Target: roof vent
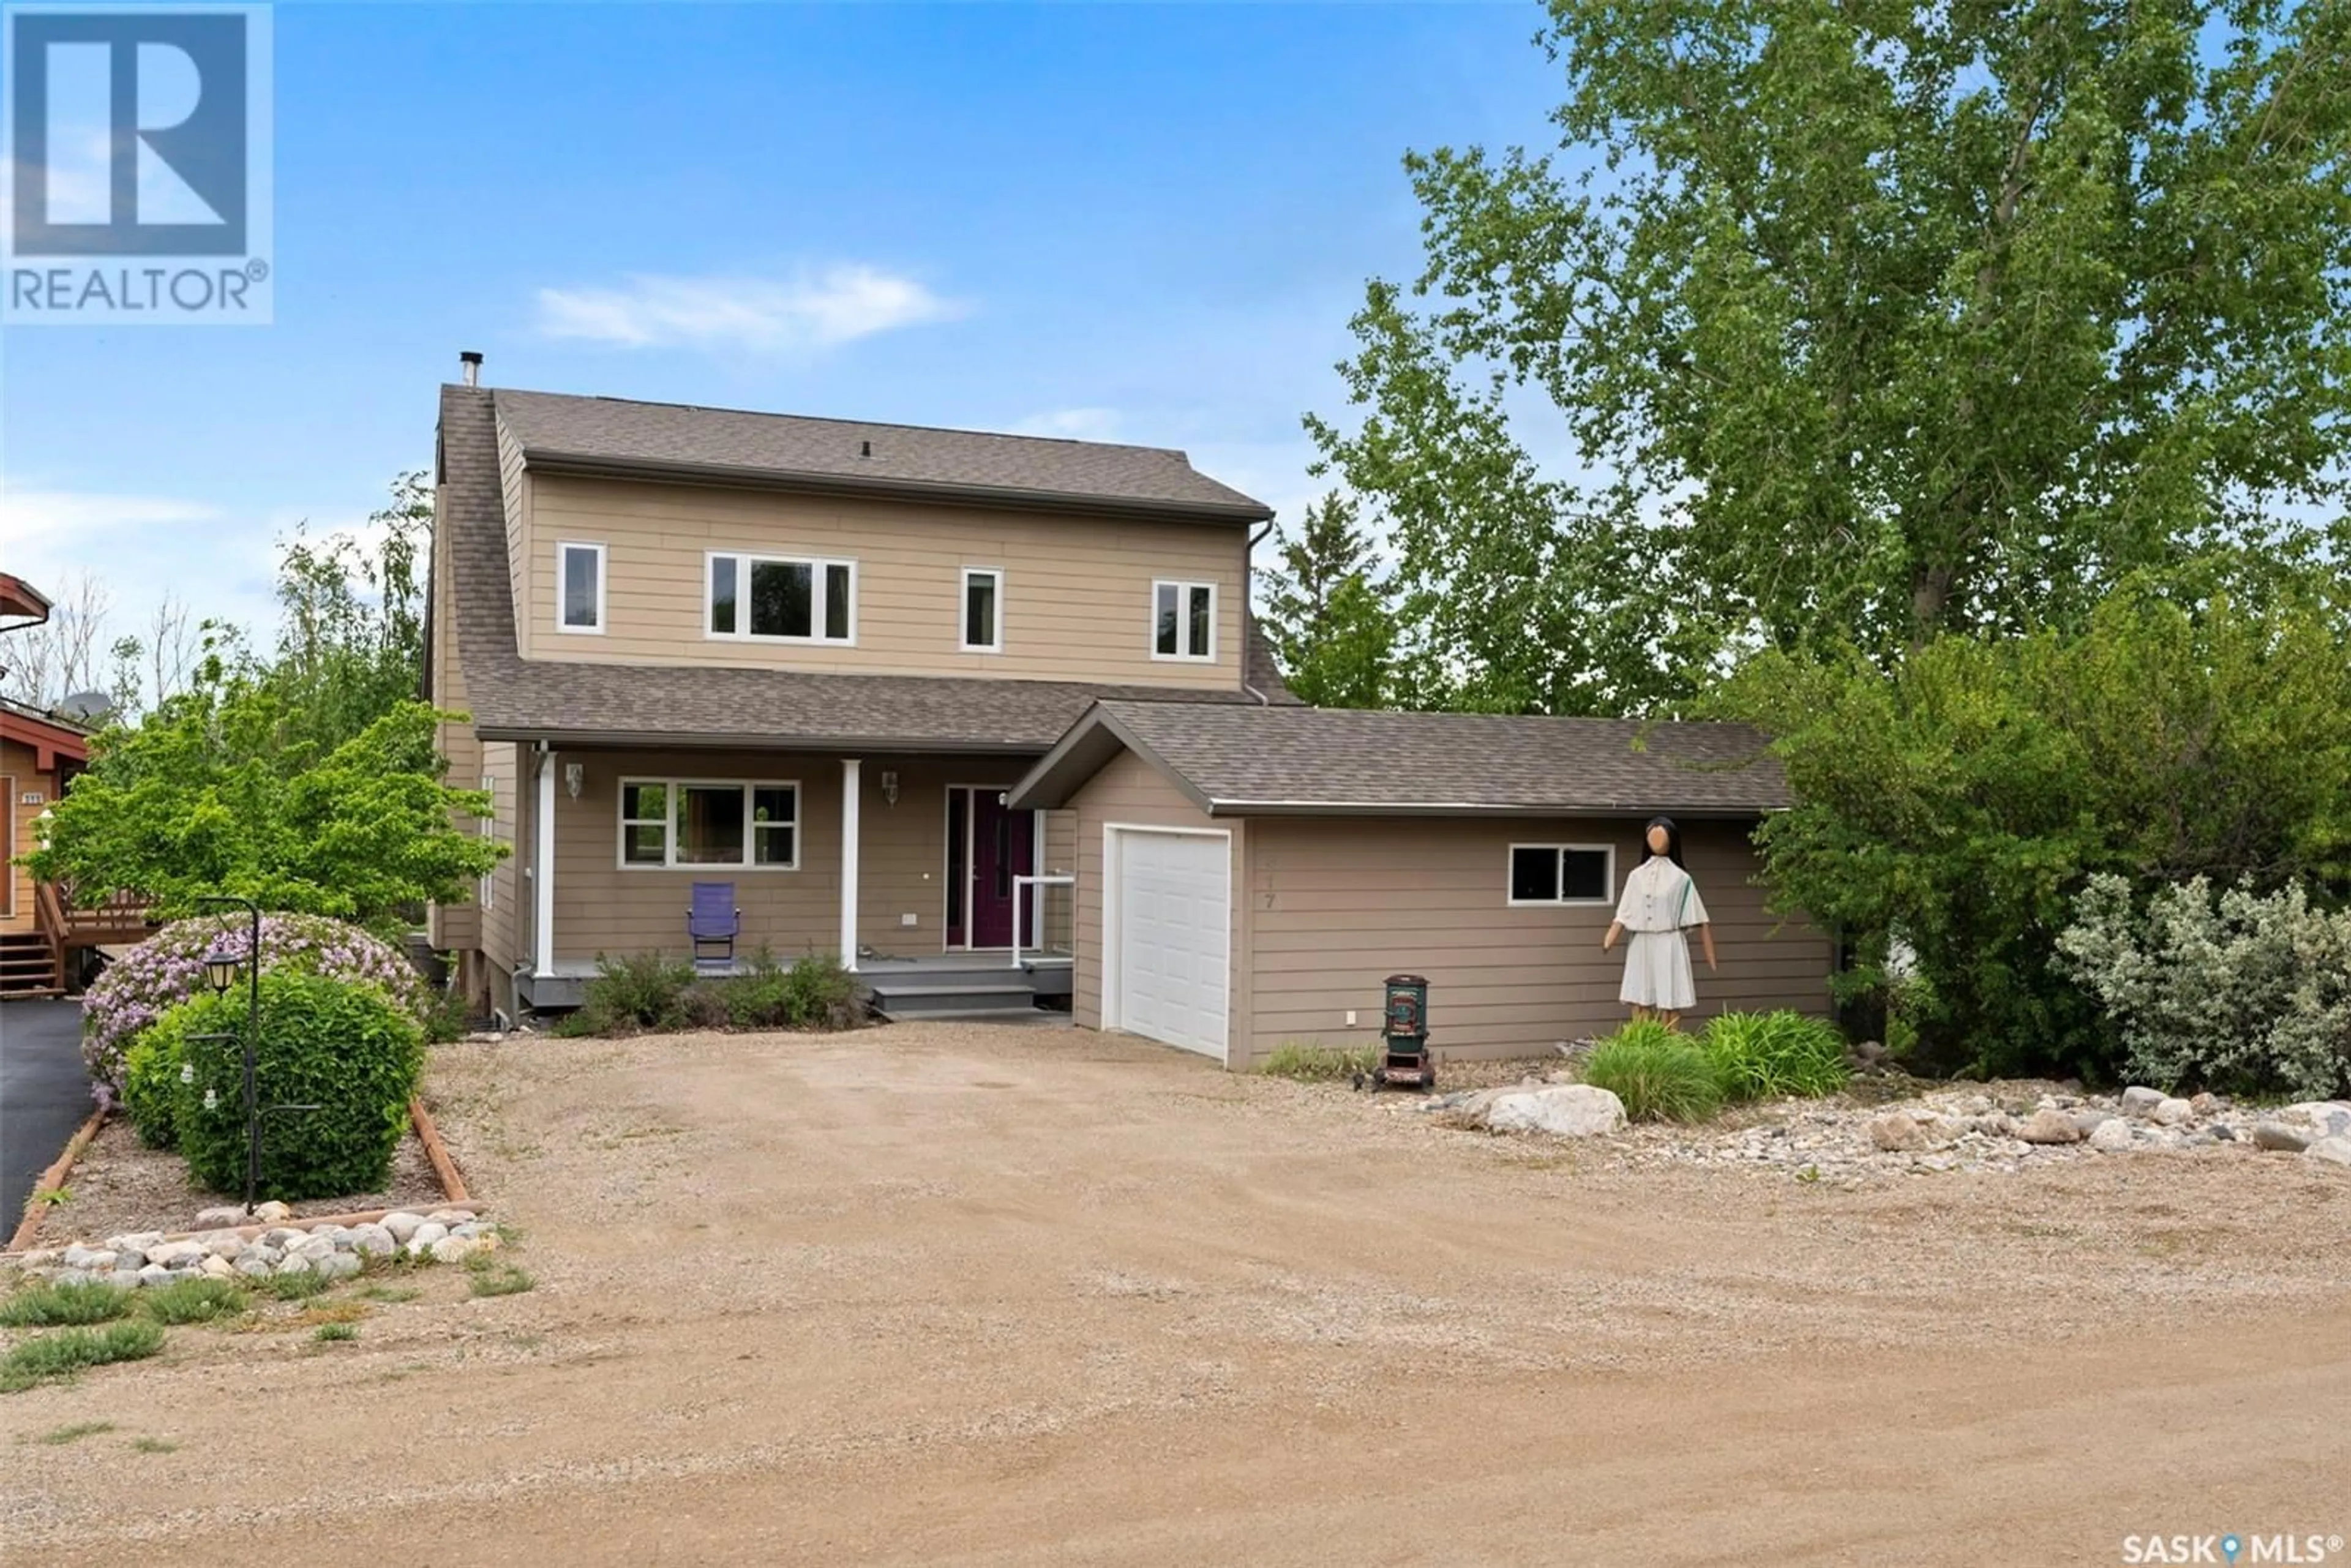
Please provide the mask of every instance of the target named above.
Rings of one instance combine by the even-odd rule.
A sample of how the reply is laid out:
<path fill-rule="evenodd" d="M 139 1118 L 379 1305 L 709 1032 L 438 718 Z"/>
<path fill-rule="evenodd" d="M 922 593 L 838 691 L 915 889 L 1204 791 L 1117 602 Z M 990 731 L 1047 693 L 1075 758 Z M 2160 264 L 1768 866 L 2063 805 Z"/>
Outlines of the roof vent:
<path fill-rule="evenodd" d="M 871 439 L 861 441 L 861 448 L 860 455 L 861 458 L 870 459 L 872 455 L 872 451 Z"/>
<path fill-rule="evenodd" d="M 478 386 L 480 369 L 484 361 L 484 356 L 480 351 L 465 350 L 460 352 L 463 383 L 469 388 Z"/>

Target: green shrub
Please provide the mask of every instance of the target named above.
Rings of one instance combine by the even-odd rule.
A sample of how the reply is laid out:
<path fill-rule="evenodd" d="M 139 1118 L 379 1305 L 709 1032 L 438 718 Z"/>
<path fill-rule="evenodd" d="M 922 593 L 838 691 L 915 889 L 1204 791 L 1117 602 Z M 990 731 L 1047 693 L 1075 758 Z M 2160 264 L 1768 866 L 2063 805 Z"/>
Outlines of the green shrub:
<path fill-rule="evenodd" d="M 831 953 L 810 953 L 795 961 L 784 977 L 784 1021 L 791 1028 L 833 1030 L 851 1028 L 857 1022 L 861 988 L 858 979 Z"/>
<path fill-rule="evenodd" d="M 209 1322 L 243 1313 L 249 1301 L 241 1286 L 224 1279 L 199 1277 L 140 1290 L 133 1304 L 138 1312 L 165 1325 L 180 1325 Z"/>
<path fill-rule="evenodd" d="M 19 1392 L 44 1381 L 69 1377 L 84 1368 L 152 1355 L 162 1349 L 165 1336 L 162 1326 L 146 1320 L 123 1320 L 94 1327 L 68 1328 L 24 1341 L 0 1360 L 0 1392 Z"/>
<path fill-rule="evenodd" d="M 1818 1096 L 1836 1092 L 1849 1081 L 1850 1071 L 1844 1038 L 1828 1022 L 1787 1009 L 1768 1013 L 1726 1012 L 1710 1021 L 1699 1043 L 1713 1064 L 1725 1098 L 1733 1102 L 1790 1096 Z"/>
<path fill-rule="evenodd" d="M 685 1022 L 684 994 L 696 979 L 692 964 L 654 952 L 617 957 L 599 954 L 597 960 L 598 974 L 587 983 L 583 1002 L 572 1019 L 580 1031 L 599 1035 L 675 1030 Z"/>
<path fill-rule="evenodd" d="M 1584 1062 L 1583 1081 L 1618 1094 L 1631 1120 L 1695 1122 L 1715 1115 L 1725 1096 L 1713 1061 L 1698 1043 L 1655 1020 L 1636 1020 L 1600 1042 Z"/>
<path fill-rule="evenodd" d="M 88 1281 L 55 1283 L 36 1281 L 0 1301 L 0 1325 L 15 1328 L 35 1328 L 99 1323 L 125 1316 L 131 1310 L 131 1293 L 110 1283 Z"/>
<path fill-rule="evenodd" d="M 179 1079 L 183 1062 L 176 1032 L 152 1029 L 135 1038 L 124 1060 L 123 1104 L 139 1140 L 151 1148 L 168 1151 L 177 1147 L 175 1112 Z"/>
<path fill-rule="evenodd" d="M 669 960 L 655 953 L 616 959 L 600 955 L 598 976 L 589 983 L 583 1003 L 559 1030 L 566 1035 L 601 1035 L 693 1029 L 844 1029 L 857 1023 L 861 993 L 858 978 L 830 954 L 809 954 L 784 968 L 762 952 L 743 975 L 698 976 L 688 963 Z"/>
<path fill-rule="evenodd" d="M 1377 1065 L 1381 1053 L 1379 1046 L 1351 1048 L 1324 1046 L 1317 1042 L 1288 1041 L 1275 1049 L 1257 1069 L 1259 1073 L 1306 1082 L 1322 1082 L 1351 1079 L 1355 1073 L 1368 1071 Z"/>
<path fill-rule="evenodd" d="M 471 1294 L 476 1297 L 492 1297 L 528 1292 L 535 1288 L 535 1279 L 517 1265 L 482 1254 L 476 1254 L 467 1260 Z"/>
<path fill-rule="evenodd" d="M 422 1030 L 412 1016 L 377 988 L 290 973 L 263 976 L 256 1072 L 263 1105 L 306 1108 L 266 1111 L 262 1119 L 261 1187 L 266 1197 L 295 1200 L 371 1192 L 384 1185 L 424 1057 Z M 175 1121 L 179 1140 L 195 1179 L 219 1191 L 241 1190 L 246 1176 L 247 1130 L 243 1100 L 242 1033 L 246 1025 L 246 998 L 235 994 L 201 997 L 172 1010 L 155 1028 L 172 1037 L 190 1069 L 176 1080 Z"/>
<path fill-rule="evenodd" d="M 331 1322 L 319 1325 L 313 1333 L 313 1340 L 321 1343 L 352 1342 L 360 1336 L 356 1325 L 347 1322 Z"/>
<path fill-rule="evenodd" d="M 324 1276 L 309 1271 L 289 1273 L 276 1273 L 266 1277 L 259 1281 L 260 1288 L 274 1300 L 284 1301 L 306 1300 L 325 1293 L 331 1283 Z"/>
<path fill-rule="evenodd" d="M 2123 1040 L 2127 1076 L 2168 1088 L 2193 1083 L 2241 1092 L 2324 1099 L 2351 1090 L 2351 910 L 2333 914 L 2313 907 L 2298 884 L 2264 896 L 2241 886 L 2215 895 L 2202 876 L 2161 889 L 2149 900 L 2144 916 L 2135 912 L 2129 885 L 2117 876 L 2095 876 L 2075 904 L 2075 919 L 2056 943 L 2074 971 L 2099 998 Z"/>

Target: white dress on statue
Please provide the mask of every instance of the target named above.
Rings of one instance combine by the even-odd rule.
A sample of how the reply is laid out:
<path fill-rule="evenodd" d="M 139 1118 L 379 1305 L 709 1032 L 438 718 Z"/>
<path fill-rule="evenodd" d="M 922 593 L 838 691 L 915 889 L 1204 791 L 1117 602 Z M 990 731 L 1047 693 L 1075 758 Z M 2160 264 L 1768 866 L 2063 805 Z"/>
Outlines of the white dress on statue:
<path fill-rule="evenodd" d="M 1620 999 L 1629 1005 L 1670 1011 L 1688 1010 L 1696 1002 L 1694 977 L 1685 933 L 1687 928 L 1708 924 L 1708 917 L 1690 875 L 1667 856 L 1652 855 L 1626 877 L 1615 918 L 1630 934 Z"/>

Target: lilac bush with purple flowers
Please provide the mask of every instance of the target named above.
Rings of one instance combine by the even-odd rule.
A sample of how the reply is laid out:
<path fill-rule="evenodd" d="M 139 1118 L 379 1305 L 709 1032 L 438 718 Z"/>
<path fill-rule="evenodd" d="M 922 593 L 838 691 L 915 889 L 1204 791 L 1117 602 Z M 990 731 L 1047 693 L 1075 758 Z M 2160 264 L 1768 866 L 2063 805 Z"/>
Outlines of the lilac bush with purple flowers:
<path fill-rule="evenodd" d="M 173 922 L 113 964 L 87 989 L 83 1008 L 83 1054 L 96 1100 L 110 1106 L 120 1099 L 126 1055 L 134 1039 L 175 1006 L 205 989 L 204 957 L 217 946 L 244 958 L 252 935 L 244 916 L 225 924 L 215 916 Z M 432 999 L 425 982 L 400 951 L 359 927 L 322 915 L 265 914 L 260 929 L 264 973 L 298 972 L 374 985 L 421 1023 Z"/>

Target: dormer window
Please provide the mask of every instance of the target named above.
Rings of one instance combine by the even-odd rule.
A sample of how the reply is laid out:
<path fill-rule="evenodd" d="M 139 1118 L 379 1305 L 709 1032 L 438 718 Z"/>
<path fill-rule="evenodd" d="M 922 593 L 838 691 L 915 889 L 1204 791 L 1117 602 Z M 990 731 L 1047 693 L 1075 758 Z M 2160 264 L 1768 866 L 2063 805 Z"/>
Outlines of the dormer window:
<path fill-rule="evenodd" d="M 854 643 L 855 564 L 852 561 L 766 557 L 715 552 L 707 556 L 705 631 L 710 637 L 799 643 Z"/>
<path fill-rule="evenodd" d="M 606 599 L 606 547 L 601 543 L 565 542 L 558 544 L 558 626 L 561 632 L 578 633 L 601 633 L 605 628 Z"/>

